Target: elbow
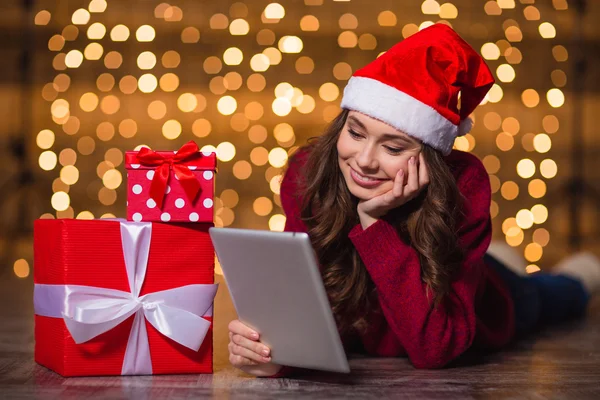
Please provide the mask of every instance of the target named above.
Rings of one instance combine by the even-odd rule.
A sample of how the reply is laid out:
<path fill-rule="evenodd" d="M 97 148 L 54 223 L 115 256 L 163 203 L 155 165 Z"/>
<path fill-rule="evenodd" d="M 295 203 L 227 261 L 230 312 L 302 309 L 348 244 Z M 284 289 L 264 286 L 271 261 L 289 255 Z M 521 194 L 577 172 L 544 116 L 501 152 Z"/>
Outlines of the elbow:
<path fill-rule="evenodd" d="M 411 362 L 414 367 L 418 369 L 440 369 L 445 367 L 460 356 L 471 347 L 473 340 L 473 335 L 469 333 L 461 337 L 456 337 L 452 340 L 444 342 L 443 340 L 429 343 L 421 345 L 419 349 L 414 349 L 410 358 Z"/>

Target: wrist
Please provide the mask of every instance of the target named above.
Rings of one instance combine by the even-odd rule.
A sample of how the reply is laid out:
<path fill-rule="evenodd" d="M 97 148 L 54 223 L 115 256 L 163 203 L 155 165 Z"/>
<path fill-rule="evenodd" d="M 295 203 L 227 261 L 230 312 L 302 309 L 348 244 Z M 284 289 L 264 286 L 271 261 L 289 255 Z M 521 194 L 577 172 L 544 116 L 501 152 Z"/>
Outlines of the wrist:
<path fill-rule="evenodd" d="M 366 229 L 378 221 L 378 218 L 367 214 L 359 210 L 358 213 L 361 226 L 364 231 Z"/>

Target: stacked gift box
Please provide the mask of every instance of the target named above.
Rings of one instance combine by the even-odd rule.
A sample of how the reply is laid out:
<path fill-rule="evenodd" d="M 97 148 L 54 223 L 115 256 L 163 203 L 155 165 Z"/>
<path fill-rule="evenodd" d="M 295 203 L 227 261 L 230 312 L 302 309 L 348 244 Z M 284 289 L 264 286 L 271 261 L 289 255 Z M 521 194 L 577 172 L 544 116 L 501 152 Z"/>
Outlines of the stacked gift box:
<path fill-rule="evenodd" d="M 91 220 L 55 219 L 36 220 L 34 226 L 34 257 L 35 361 L 65 376 L 166 374 L 183 373 L 213 373 L 212 312 L 216 286 L 214 282 L 214 251 L 208 232 L 213 223 L 214 174 L 216 169 L 215 153 L 202 153 L 194 142 L 189 142 L 177 151 L 153 151 L 147 148 L 126 153 L 127 185 L 127 220 Z"/>

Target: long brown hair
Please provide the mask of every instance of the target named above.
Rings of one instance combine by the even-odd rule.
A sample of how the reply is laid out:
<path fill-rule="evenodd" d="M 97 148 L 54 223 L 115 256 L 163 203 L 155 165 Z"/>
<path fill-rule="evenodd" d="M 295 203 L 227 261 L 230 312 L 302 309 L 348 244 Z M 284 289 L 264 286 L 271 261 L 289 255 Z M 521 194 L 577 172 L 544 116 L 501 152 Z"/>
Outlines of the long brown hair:
<path fill-rule="evenodd" d="M 358 199 L 350 193 L 338 164 L 337 141 L 347 119 L 348 111 L 344 109 L 331 123 L 321 136 L 309 140 L 309 155 L 304 172 L 305 192 L 301 195 L 305 200 L 301 210 L 301 217 L 307 226 L 309 235 L 322 268 L 321 273 L 338 326 L 343 333 L 354 329 L 362 331 L 367 328 L 366 316 L 373 311 L 378 311 L 375 287 L 359 255 L 348 237 L 349 232 L 359 221 L 357 211 Z M 420 259 L 422 280 L 426 283 L 432 306 L 438 305 L 449 292 L 452 280 L 463 258 L 463 253 L 459 245 L 455 229 L 461 208 L 461 196 L 450 168 L 440 153 L 424 144 L 422 151 L 428 167 L 430 182 L 427 188 L 416 198 L 389 213 L 386 217 L 396 228 L 401 238 L 418 252 Z"/>

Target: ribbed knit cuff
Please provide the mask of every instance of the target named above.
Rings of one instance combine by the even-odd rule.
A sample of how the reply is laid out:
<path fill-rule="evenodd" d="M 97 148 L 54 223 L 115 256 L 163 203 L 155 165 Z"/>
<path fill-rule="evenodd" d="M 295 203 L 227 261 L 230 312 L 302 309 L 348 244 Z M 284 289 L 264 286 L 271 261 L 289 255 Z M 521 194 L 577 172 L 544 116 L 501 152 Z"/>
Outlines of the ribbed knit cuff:
<path fill-rule="evenodd" d="M 409 246 L 400 239 L 396 230 L 390 223 L 383 219 L 380 219 L 364 230 L 359 223 L 350 231 L 349 237 L 362 259 L 368 269 L 370 265 L 383 265 L 389 262 L 390 256 L 395 257 L 401 256 L 404 249 L 410 250 Z"/>

